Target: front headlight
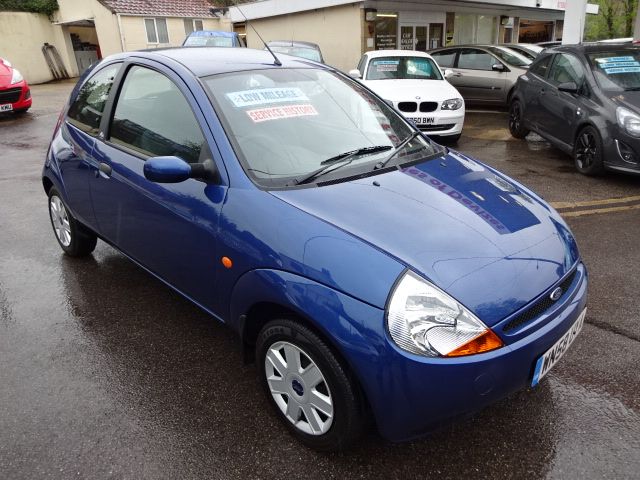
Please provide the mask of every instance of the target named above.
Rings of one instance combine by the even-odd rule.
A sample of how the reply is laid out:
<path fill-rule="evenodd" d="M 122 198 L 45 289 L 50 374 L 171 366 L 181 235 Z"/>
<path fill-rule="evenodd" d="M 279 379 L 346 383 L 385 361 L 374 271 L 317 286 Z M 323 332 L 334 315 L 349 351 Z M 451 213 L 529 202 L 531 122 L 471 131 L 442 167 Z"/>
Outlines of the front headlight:
<path fill-rule="evenodd" d="M 17 69 L 13 69 L 12 77 L 11 80 L 11 84 L 13 84 L 21 82 L 23 80 L 23 76 L 21 74 Z"/>
<path fill-rule="evenodd" d="M 623 128 L 630 135 L 636 137 L 640 137 L 640 116 L 628 109 L 623 107 L 618 107 L 616 110 L 616 115 L 619 126 Z"/>
<path fill-rule="evenodd" d="M 502 341 L 471 312 L 447 294 L 412 272 L 407 270 L 392 293 L 386 314 L 387 327 L 394 342 L 401 348 L 412 353 L 432 357 L 449 357 L 467 355 L 493 350 L 502 346 Z"/>
<path fill-rule="evenodd" d="M 452 98 L 454 99 L 449 99 L 444 101 L 442 104 L 441 109 L 444 110 L 457 110 L 461 108 L 464 104 L 463 100 L 460 98 Z"/>

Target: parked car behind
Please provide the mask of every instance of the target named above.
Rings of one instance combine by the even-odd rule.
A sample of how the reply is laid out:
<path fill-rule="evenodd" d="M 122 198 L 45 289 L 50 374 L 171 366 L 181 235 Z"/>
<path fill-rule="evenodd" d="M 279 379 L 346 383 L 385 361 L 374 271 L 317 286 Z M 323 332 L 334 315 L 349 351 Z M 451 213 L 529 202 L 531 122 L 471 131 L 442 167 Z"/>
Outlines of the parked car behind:
<path fill-rule="evenodd" d="M 271 41 L 266 43 L 273 52 L 286 54 L 322 63 L 324 62 L 320 48 L 317 44 L 309 42 L 297 41 L 288 41 Z"/>
<path fill-rule="evenodd" d="M 629 44 L 619 45 L 603 43 L 556 47 L 546 50 L 531 66 L 528 72 L 518 80 L 510 108 L 509 128 L 515 138 L 524 138 L 531 129 L 573 157 L 576 168 L 580 173 L 591 175 L 602 173 L 606 169 L 628 172 L 640 173 L 640 48 Z"/>
<path fill-rule="evenodd" d="M 430 54 L 442 69 L 452 69 L 452 75 L 448 77 L 448 81 L 460 92 L 467 103 L 486 105 L 507 105 L 518 77 L 526 71 L 532 60 L 504 47 L 480 45 L 447 47 L 431 51 Z"/>
<path fill-rule="evenodd" d="M 4 112 L 25 113 L 32 105 L 32 101 L 30 89 L 27 82 L 19 71 L 13 67 L 11 63 L 7 60 L 0 58 L 0 113 Z"/>
<path fill-rule="evenodd" d="M 182 46 L 198 46 L 221 47 L 244 47 L 246 46 L 241 38 L 237 33 L 224 31 L 202 30 L 192 32 L 187 36 Z"/>
<path fill-rule="evenodd" d="M 539 46 L 541 45 L 522 43 L 516 44 L 502 44 L 499 46 L 508 48 L 515 51 L 520 54 L 524 56 L 532 61 L 543 51 L 545 47 Z"/>
<path fill-rule="evenodd" d="M 432 135 L 439 136 L 446 142 L 456 142 L 461 136 L 465 114 L 465 105 L 461 95 L 444 77 L 443 73 L 429 54 L 423 52 L 402 50 L 384 50 L 364 53 L 357 68 L 351 71 L 350 76 L 361 79 L 362 83 L 393 105 L 415 124 L 422 131 Z"/>
<path fill-rule="evenodd" d="M 259 380 L 278 417 L 303 443 L 322 450 L 346 448 L 371 423 L 387 438 L 398 442 L 423 435 L 451 418 L 469 413 L 530 385 L 537 385 L 577 336 L 585 317 L 587 277 L 571 230 L 553 208 L 522 185 L 475 160 L 432 142 L 381 98 L 336 69 L 283 55 L 280 64 L 263 50 L 215 48 L 177 48 L 117 54 L 104 60 L 79 81 L 59 119 L 45 162 L 42 179 L 56 241 L 68 255 L 89 255 L 100 237 L 239 334 L 248 357 L 256 358 Z M 260 405 L 246 405 L 256 415 Z"/>

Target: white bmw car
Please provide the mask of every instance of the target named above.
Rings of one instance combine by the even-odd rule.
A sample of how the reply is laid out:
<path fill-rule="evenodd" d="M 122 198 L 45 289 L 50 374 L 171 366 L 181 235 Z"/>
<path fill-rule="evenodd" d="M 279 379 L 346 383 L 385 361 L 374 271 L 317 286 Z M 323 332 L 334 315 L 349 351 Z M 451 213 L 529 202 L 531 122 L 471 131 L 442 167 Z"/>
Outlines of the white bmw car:
<path fill-rule="evenodd" d="M 453 143 L 459 139 L 462 131 L 465 115 L 465 105 L 462 96 L 446 79 L 444 74 L 429 54 L 417 51 L 397 50 L 370 51 L 363 55 L 357 68 L 349 72 L 352 77 L 360 79 L 362 83 L 389 102 L 407 118 L 413 121 L 420 130 L 431 135 L 442 137 L 442 140 Z"/>

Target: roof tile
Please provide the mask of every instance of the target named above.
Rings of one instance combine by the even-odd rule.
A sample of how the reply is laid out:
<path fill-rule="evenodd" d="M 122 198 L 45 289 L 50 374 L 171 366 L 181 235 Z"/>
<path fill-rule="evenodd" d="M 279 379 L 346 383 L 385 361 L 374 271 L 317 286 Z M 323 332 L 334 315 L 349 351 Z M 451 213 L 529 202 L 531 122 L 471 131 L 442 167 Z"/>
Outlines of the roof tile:
<path fill-rule="evenodd" d="M 115 13 L 135 15 L 146 15 L 172 17 L 193 17 L 197 18 L 208 17 L 212 17 L 210 10 L 213 6 L 208 0 L 99 0 L 102 4 Z"/>

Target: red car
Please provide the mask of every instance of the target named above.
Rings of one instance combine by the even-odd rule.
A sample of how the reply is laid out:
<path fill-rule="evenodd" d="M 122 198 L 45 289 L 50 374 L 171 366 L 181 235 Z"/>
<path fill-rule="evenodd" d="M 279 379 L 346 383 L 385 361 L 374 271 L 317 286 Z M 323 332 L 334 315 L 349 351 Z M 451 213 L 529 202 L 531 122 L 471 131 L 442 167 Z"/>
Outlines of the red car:
<path fill-rule="evenodd" d="M 12 67 L 11 63 L 1 58 L 0 59 L 0 113 L 13 111 L 17 113 L 25 112 L 32 106 L 32 100 L 30 90 L 28 85 L 19 71 Z"/>

